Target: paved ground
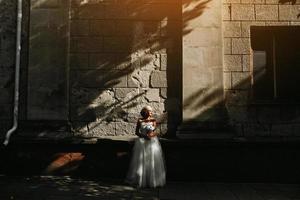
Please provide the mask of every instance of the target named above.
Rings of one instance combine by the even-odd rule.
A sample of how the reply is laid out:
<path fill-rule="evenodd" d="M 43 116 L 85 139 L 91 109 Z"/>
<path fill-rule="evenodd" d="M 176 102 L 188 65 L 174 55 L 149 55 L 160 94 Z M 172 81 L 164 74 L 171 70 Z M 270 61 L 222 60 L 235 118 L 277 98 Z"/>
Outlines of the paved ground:
<path fill-rule="evenodd" d="M 210 183 L 172 182 L 168 183 L 164 188 L 154 189 L 138 189 L 128 186 L 117 180 L 95 180 L 88 178 L 74 178 L 66 176 L 60 177 L 49 176 L 23 177 L 16 177 L 0 176 L 0 200 L 97 200 L 129 200 L 133 199 L 140 200 L 153 200 L 157 199 L 164 200 L 300 200 L 300 184 L 249 183 Z"/>

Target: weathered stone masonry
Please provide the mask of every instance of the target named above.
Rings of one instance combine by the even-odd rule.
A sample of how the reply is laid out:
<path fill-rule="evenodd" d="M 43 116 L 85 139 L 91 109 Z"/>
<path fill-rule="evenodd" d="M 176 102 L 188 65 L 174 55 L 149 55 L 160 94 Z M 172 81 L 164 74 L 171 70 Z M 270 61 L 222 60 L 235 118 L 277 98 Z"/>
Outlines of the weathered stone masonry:
<path fill-rule="evenodd" d="M 42 79 L 39 74 L 33 74 L 32 67 L 40 59 L 32 53 L 32 36 L 41 33 L 39 29 L 27 29 L 28 18 L 25 17 L 23 34 L 21 96 L 21 120 L 25 122 L 30 119 L 43 120 L 65 120 L 70 121 L 73 129 L 71 136 L 89 137 L 133 135 L 136 121 L 140 110 L 146 103 L 153 107 L 161 124 L 159 129 L 163 135 L 168 130 L 174 135 L 183 118 L 193 122 L 208 123 L 210 126 L 200 124 L 197 128 L 221 127 L 229 125 L 238 136 L 299 136 L 300 113 L 299 104 L 275 104 L 271 102 L 259 103 L 252 100 L 253 78 L 253 58 L 251 46 L 250 26 L 298 26 L 300 22 L 299 14 L 300 4 L 299 0 L 281 3 L 276 0 L 245 0 L 201 1 L 149 0 L 93 0 L 88 1 L 78 0 L 67 1 L 55 0 L 40 2 L 32 0 L 31 7 L 31 24 L 43 25 L 44 30 L 57 26 L 62 21 L 50 15 L 63 4 L 68 11 L 67 16 L 68 22 L 61 31 L 67 31 L 61 37 L 68 37 L 67 52 L 60 58 L 61 53 L 53 56 L 43 56 L 42 66 L 49 66 L 40 69 L 61 75 L 65 72 L 61 84 L 50 84 L 58 82 L 48 76 L 49 80 Z M 0 1 L 0 30 L 0 103 L 1 135 L 3 136 L 11 124 L 12 113 L 15 39 L 15 1 Z M 67 61 L 63 69 L 55 67 L 57 62 Z M 47 17 L 34 17 L 36 13 L 44 13 L 48 13 Z M 192 96 L 192 104 L 185 104 L 188 96 Z M 24 16 L 28 17 L 29 9 L 25 7 Z M 57 42 L 61 39 L 58 33 L 53 40 Z M 43 98 L 27 94 L 41 94 Z M 217 36 L 222 27 L 222 37 Z M 206 46 L 210 41 L 214 46 Z M 195 114 L 197 118 L 189 118 Z M 53 72 L 51 65 L 57 71 Z M 54 113 L 47 113 L 53 109 Z M 36 110 L 30 110 L 33 106 Z M 198 115 L 204 110 L 204 114 Z"/>
<path fill-rule="evenodd" d="M 84 3 L 79 1 L 73 1 L 71 13 L 70 66 L 71 104 L 71 120 L 77 135 L 86 136 L 109 136 L 134 135 L 135 127 L 141 108 L 147 104 L 152 106 L 155 112 L 162 123 L 158 129 L 166 133 L 167 112 L 175 116 L 179 114 L 178 106 L 180 106 L 178 96 L 169 96 L 167 89 L 173 79 L 167 79 L 167 72 L 174 72 L 178 69 L 176 61 L 179 51 L 178 41 L 180 34 L 180 5 L 174 1 L 104 1 Z M 174 117 L 173 123 L 179 120 Z M 173 61 L 174 65 L 169 65 Z"/>
<path fill-rule="evenodd" d="M 0 131 L 2 136 L 10 127 L 12 122 L 13 104 L 14 76 L 15 60 L 15 49 L 16 27 L 16 1 L 1 1 L 0 4 L 0 114 Z M 28 46 L 27 38 L 28 34 L 26 27 L 28 24 L 28 17 L 25 13 L 22 31 L 22 37 L 23 49 L 21 55 L 21 65 L 24 67 L 21 67 L 21 80 L 24 81 L 25 79 L 24 73 L 25 71 L 27 59 L 27 44 Z M 21 104 L 24 108 L 24 92 L 26 89 L 22 84 L 20 94 Z M 27 2 L 24 2 L 23 7 L 25 9 L 29 8 Z M 22 120 L 25 116 L 21 114 L 20 117 Z"/>
<path fill-rule="evenodd" d="M 299 106 L 296 104 L 286 104 L 288 103 L 279 104 L 270 102 L 260 103 L 255 103 L 251 97 L 251 93 L 253 81 L 253 58 L 251 45 L 250 30 L 250 26 L 285 26 L 300 25 L 298 16 L 300 7 L 300 1 L 289 1 L 282 3 L 277 0 L 225 0 L 223 3 L 223 31 L 224 39 L 223 43 L 224 51 L 224 87 L 226 94 L 226 103 L 231 123 L 239 135 L 244 136 L 292 136 L 299 135 Z"/>

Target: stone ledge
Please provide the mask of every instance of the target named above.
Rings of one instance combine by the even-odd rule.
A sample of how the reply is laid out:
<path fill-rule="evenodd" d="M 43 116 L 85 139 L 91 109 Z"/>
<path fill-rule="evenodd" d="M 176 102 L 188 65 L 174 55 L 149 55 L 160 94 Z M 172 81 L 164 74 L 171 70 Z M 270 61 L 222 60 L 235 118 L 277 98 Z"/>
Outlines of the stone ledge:
<path fill-rule="evenodd" d="M 217 147 L 228 146 L 262 146 L 266 147 L 271 146 L 291 146 L 300 147 L 300 137 L 229 137 L 225 138 L 217 137 L 204 137 L 200 138 L 184 137 L 179 138 L 176 137 L 172 138 L 159 138 L 162 145 L 183 147 L 185 146 L 198 147 L 213 146 Z M 133 145 L 135 136 L 106 136 L 94 138 L 86 138 L 72 137 L 61 139 L 54 139 L 38 137 L 16 137 L 12 138 L 8 146 L 25 145 L 62 145 L 61 147 L 68 145 L 74 146 L 81 145 L 86 145 L 90 146 L 107 144 L 114 145 L 122 144 L 129 145 Z M 0 140 L 2 144 L 5 138 L 1 137 Z M 1 144 L 0 146 L 0 148 L 6 148 Z"/>

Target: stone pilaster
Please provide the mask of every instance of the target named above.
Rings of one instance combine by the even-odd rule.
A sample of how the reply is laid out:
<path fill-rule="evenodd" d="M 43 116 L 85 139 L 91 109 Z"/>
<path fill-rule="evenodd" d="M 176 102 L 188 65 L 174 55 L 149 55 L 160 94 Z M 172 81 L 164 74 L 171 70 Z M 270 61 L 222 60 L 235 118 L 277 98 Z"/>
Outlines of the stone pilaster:
<path fill-rule="evenodd" d="M 53 1 L 49 0 L 45 1 L 37 1 L 31 0 L 30 19 L 30 30 L 28 76 L 27 114 L 27 118 L 30 120 L 68 120 L 68 64 L 67 60 L 68 42 L 68 35 L 69 1 Z"/>
<path fill-rule="evenodd" d="M 216 130 L 223 130 L 226 114 L 223 104 L 223 71 L 222 64 L 223 60 L 222 41 L 222 5 L 220 0 L 213 0 L 205 3 L 201 1 L 194 1 L 188 5 L 183 2 L 183 39 L 182 43 L 183 49 L 183 104 L 182 112 L 183 122 L 177 132 L 177 137 L 209 137 L 214 133 L 219 134 Z"/>

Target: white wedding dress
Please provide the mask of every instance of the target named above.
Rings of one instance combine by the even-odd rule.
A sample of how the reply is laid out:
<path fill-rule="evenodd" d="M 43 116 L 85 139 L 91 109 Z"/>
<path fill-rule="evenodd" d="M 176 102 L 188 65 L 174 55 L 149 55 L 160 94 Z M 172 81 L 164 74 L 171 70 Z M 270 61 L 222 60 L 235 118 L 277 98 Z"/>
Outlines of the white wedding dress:
<path fill-rule="evenodd" d="M 138 187 L 150 187 L 154 188 L 160 186 L 164 186 L 166 181 L 166 177 L 165 166 L 162 149 L 157 136 L 150 139 L 146 139 L 141 137 L 136 139 L 133 149 L 131 162 L 129 168 L 126 179 L 127 182 Z M 151 129 L 151 122 L 142 122 L 140 128 L 140 134 L 144 134 Z"/>

